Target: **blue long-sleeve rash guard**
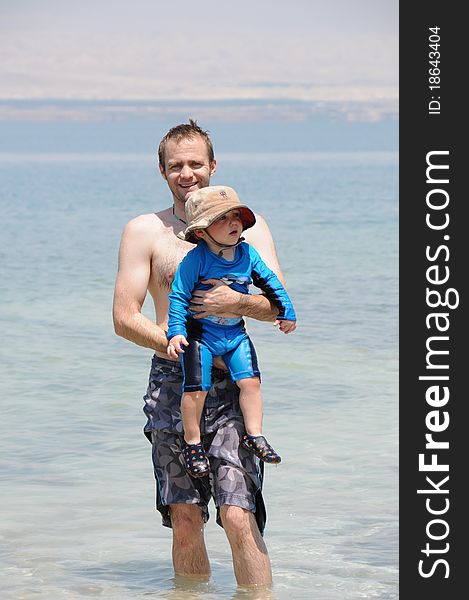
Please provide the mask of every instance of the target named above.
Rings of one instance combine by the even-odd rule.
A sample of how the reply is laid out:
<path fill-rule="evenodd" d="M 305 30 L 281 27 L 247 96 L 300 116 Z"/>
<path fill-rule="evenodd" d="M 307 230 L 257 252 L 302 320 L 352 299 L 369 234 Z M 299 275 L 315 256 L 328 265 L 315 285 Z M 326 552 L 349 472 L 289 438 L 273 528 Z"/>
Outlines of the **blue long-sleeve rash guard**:
<path fill-rule="evenodd" d="M 264 292 L 265 296 L 280 310 L 277 319 L 295 321 L 296 317 L 292 303 L 285 289 L 273 271 L 267 267 L 256 250 L 248 244 L 243 242 L 236 248 L 234 261 L 228 261 L 212 252 L 202 239 L 197 246 L 188 253 L 180 264 L 176 272 L 169 297 L 170 302 L 168 330 L 167 335 L 168 339 L 180 334 L 187 336 L 186 325 L 186 318 L 192 314 L 188 309 L 192 295 L 194 290 L 206 290 L 211 288 L 211 284 L 201 284 L 204 279 L 220 279 L 232 287 L 236 291 L 245 294 L 249 294 L 249 285 L 253 284 Z M 199 319 L 203 322 L 207 319 Z"/>

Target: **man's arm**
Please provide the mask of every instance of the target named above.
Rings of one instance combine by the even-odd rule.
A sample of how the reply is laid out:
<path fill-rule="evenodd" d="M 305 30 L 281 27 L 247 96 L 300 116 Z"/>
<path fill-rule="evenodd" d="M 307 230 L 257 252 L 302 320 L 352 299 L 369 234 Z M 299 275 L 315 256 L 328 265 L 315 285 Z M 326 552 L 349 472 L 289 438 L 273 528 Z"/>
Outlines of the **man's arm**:
<path fill-rule="evenodd" d="M 215 284 L 212 288 L 204 292 L 196 291 L 193 299 L 198 304 L 192 304 L 191 309 L 198 312 L 197 318 L 201 318 L 210 314 L 222 316 L 228 312 L 265 321 L 275 321 L 279 311 L 263 294 L 250 295 L 238 293 L 222 282 L 213 280 L 206 280 Z M 278 261 L 274 243 L 270 230 L 266 222 L 260 215 L 256 215 L 256 224 L 244 234 L 246 241 L 256 249 L 265 263 L 275 273 L 282 283 L 284 283 L 283 276 Z"/>
<path fill-rule="evenodd" d="M 119 252 L 119 264 L 115 287 L 113 307 L 113 314 L 114 326 L 116 334 L 141 346 L 166 353 L 167 341 L 165 331 L 142 314 L 141 309 L 146 296 L 151 271 L 152 239 L 153 228 L 149 227 L 146 215 L 132 220 L 126 225 L 122 237 Z"/>

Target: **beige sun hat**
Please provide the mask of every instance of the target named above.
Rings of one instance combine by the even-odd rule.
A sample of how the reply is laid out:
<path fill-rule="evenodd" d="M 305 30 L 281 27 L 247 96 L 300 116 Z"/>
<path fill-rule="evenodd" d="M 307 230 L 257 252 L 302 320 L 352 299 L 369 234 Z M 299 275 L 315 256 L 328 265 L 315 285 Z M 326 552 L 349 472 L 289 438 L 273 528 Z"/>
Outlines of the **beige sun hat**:
<path fill-rule="evenodd" d="M 187 222 L 187 227 L 183 234 L 185 241 L 197 242 L 198 238 L 194 235 L 195 230 L 201 229 L 205 229 L 225 214 L 232 210 L 239 209 L 244 230 L 253 226 L 256 221 L 255 215 L 250 208 L 240 202 L 238 195 L 233 188 L 225 186 L 208 186 L 200 189 L 190 194 L 185 204 L 185 210 Z"/>

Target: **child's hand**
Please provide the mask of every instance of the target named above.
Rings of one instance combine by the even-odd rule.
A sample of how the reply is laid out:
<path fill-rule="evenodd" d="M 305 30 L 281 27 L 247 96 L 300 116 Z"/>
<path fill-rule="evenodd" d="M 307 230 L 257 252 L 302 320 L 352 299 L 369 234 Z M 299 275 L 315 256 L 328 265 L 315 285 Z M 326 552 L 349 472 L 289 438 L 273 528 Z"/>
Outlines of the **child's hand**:
<path fill-rule="evenodd" d="M 278 326 L 280 331 L 284 332 L 286 334 L 293 332 L 296 328 L 296 321 L 281 320 L 277 319 L 274 323 L 274 326 Z"/>
<path fill-rule="evenodd" d="M 169 342 L 167 348 L 167 353 L 169 357 L 177 359 L 179 354 L 184 352 L 183 346 L 188 346 L 189 344 L 184 335 L 180 334 L 173 337 Z"/>

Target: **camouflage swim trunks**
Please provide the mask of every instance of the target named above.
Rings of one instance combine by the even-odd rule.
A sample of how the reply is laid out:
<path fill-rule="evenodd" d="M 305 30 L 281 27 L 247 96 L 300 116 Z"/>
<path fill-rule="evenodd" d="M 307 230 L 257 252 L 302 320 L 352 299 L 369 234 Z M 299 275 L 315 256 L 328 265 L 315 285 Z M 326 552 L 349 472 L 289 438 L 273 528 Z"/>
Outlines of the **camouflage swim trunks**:
<path fill-rule="evenodd" d="M 222 505 L 235 505 L 254 512 L 259 529 L 263 534 L 266 518 L 265 508 L 262 496 L 263 464 L 251 453 L 240 446 L 239 437 L 244 431 L 244 425 L 239 405 L 239 390 L 227 372 L 214 368 L 212 372 L 212 386 L 206 397 L 201 423 L 202 440 L 210 463 L 210 474 L 208 478 L 195 479 L 189 476 L 184 468 L 182 454 L 183 431 L 180 408 L 183 373 L 180 363 L 160 358 L 155 355 L 152 362 L 147 392 L 144 397 L 145 404 L 143 409 L 147 417 L 144 433 L 152 443 L 152 455 L 156 485 L 156 505 L 162 516 L 162 524 L 171 528 L 169 505 L 182 503 L 199 505 L 205 522 L 209 519 L 208 502 L 213 497 L 217 511 L 217 523 L 221 525 L 219 510 Z"/>

